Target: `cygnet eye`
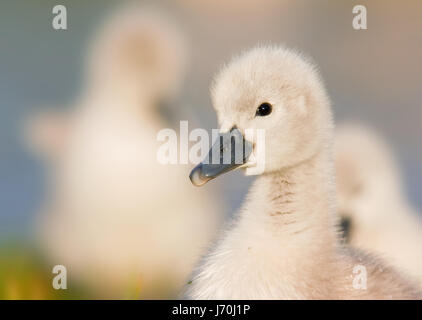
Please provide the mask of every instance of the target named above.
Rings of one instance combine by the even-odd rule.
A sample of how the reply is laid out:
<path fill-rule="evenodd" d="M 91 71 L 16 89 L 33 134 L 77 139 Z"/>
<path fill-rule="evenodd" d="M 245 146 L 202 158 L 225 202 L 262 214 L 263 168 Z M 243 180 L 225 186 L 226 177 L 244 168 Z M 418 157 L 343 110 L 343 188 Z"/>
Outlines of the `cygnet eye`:
<path fill-rule="evenodd" d="M 265 116 L 269 115 L 272 111 L 272 105 L 266 102 L 264 103 L 263 103 L 258 107 L 256 111 L 256 115 L 254 116 Z"/>

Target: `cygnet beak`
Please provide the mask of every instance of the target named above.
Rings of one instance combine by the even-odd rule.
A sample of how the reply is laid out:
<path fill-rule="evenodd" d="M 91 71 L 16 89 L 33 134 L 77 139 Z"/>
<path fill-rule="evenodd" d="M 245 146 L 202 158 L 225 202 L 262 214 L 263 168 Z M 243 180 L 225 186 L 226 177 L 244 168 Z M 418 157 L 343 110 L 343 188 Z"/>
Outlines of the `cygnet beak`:
<path fill-rule="evenodd" d="M 253 144 L 245 139 L 241 132 L 237 128 L 233 128 L 228 132 L 220 134 L 218 139 L 211 148 L 206 158 L 192 170 L 189 177 L 192 183 L 196 186 L 200 186 L 222 174 L 239 167 L 246 163 L 252 152 Z"/>
<path fill-rule="evenodd" d="M 351 239 L 349 239 L 352 226 L 352 220 L 349 216 L 345 215 L 342 215 L 340 223 L 340 229 L 341 235 L 342 241 L 343 239 L 346 243 Z"/>

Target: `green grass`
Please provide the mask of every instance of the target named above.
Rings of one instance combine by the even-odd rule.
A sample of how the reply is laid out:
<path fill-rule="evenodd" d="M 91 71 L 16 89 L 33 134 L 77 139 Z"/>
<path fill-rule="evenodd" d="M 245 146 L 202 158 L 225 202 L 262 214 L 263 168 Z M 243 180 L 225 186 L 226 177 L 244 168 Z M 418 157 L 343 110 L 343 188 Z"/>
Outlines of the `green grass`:
<path fill-rule="evenodd" d="M 35 299 L 83 299 L 88 297 L 86 290 L 79 287 L 73 287 L 66 290 L 55 290 L 52 286 L 52 281 L 55 274 L 52 273 L 52 267 L 46 264 L 37 250 L 27 243 L 11 241 L 0 244 L 0 300 Z"/>

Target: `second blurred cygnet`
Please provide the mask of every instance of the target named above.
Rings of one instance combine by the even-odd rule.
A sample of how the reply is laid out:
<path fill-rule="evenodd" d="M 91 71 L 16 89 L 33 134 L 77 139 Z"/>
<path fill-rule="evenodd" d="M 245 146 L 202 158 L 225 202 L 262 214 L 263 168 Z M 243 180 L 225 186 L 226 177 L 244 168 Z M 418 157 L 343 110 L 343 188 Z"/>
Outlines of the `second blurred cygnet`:
<path fill-rule="evenodd" d="M 354 247 L 377 254 L 396 267 L 415 279 L 422 285 L 422 251 L 420 247 L 422 240 L 422 222 L 421 218 L 408 203 L 402 188 L 399 171 L 390 148 L 384 140 L 373 131 L 360 125 L 347 124 L 337 128 L 335 144 L 335 160 L 337 180 L 339 211 L 342 216 L 343 226 L 347 242 Z"/>
<path fill-rule="evenodd" d="M 116 14 L 105 26 L 95 40 L 88 62 L 87 88 L 62 125 L 62 134 L 57 135 L 59 125 L 45 122 L 52 130 L 50 136 L 40 122 L 41 141 L 35 141 L 47 152 L 54 153 L 52 191 L 41 225 L 42 243 L 52 264 L 64 264 L 73 278 L 88 284 L 102 297 L 126 297 L 133 291 L 140 292 L 134 297 L 161 298 L 173 294 L 185 283 L 194 264 L 213 234 L 219 219 L 214 213 L 219 211 L 211 198 L 191 187 L 185 167 L 176 165 L 160 165 L 155 155 L 159 146 L 156 136 L 158 131 L 169 126 L 157 111 L 157 103 L 164 99 L 172 99 L 178 91 L 186 62 L 184 42 L 178 28 L 157 12 L 133 7 Z"/>

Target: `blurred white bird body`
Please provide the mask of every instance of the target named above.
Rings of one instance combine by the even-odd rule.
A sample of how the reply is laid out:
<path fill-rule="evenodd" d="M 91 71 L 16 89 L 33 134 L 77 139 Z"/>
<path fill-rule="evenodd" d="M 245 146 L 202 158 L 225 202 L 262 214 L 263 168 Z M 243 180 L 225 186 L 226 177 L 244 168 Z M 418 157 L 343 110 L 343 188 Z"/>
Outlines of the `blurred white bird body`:
<path fill-rule="evenodd" d="M 164 166 L 157 162 L 155 151 L 159 147 L 154 132 L 160 128 L 155 126 L 159 121 L 154 122 L 134 121 L 133 118 L 106 112 L 98 113 L 94 111 L 78 115 L 80 122 L 75 124 L 72 130 L 59 172 L 60 176 L 57 188 L 57 196 L 64 201 L 46 217 L 46 225 L 43 229 L 46 244 L 60 258 L 53 260 L 69 266 L 70 271 L 92 273 L 95 269 L 99 276 L 103 270 L 108 273 L 104 276 L 121 278 L 110 281 L 129 281 L 126 277 L 132 273 L 140 276 L 147 287 L 148 281 L 155 282 L 161 277 L 170 277 L 166 281 L 185 279 L 191 270 L 193 263 L 209 240 L 219 218 L 206 210 L 215 206 L 208 200 L 194 193 L 187 178 L 187 170 L 172 165 Z M 177 285 L 183 285 L 178 280 Z"/>
<path fill-rule="evenodd" d="M 265 170 L 254 183 L 242 208 L 233 224 L 229 226 L 213 250 L 206 256 L 186 290 L 186 296 L 195 299 L 362 299 L 368 298 L 381 299 L 415 298 L 417 294 L 412 285 L 394 271 L 368 256 L 361 256 L 340 246 L 336 228 L 337 217 L 335 208 L 334 173 L 331 154 L 332 136 L 332 119 L 329 101 L 315 68 L 296 53 L 276 46 L 252 49 L 231 62 L 217 77 L 212 91 L 214 104 L 221 127 L 234 128 L 242 132 L 248 128 L 265 129 Z M 364 289 L 354 286 L 354 267 L 364 265 L 368 285 Z M 206 165 L 194 169 L 194 177 L 203 176 Z"/>
<path fill-rule="evenodd" d="M 165 297 L 169 294 L 174 294 L 186 281 L 197 259 L 212 237 L 219 220 L 214 211 L 221 206 L 194 190 L 187 177 L 187 168 L 179 165 L 163 165 L 158 162 L 156 155 L 159 145 L 157 138 L 158 131 L 169 126 L 156 111 L 156 103 L 161 98 L 172 97 L 179 83 L 184 59 L 178 31 L 159 16 L 151 16 L 143 10 L 137 11 L 129 10 L 111 23 L 95 46 L 90 63 L 91 72 L 87 90 L 73 110 L 67 125 L 65 142 L 55 164 L 52 198 L 42 221 L 41 230 L 42 242 L 51 263 L 65 265 L 72 276 L 91 285 L 101 295 L 107 297 L 122 297 L 139 287 L 139 297 Z M 126 56 L 135 56 L 132 62 Z"/>
<path fill-rule="evenodd" d="M 391 151 L 387 143 L 372 130 L 361 125 L 345 124 L 337 129 L 335 140 L 335 158 L 338 190 L 339 210 L 343 218 L 348 220 L 350 224 L 347 240 L 350 245 L 356 248 L 377 254 L 396 267 L 412 277 L 422 286 L 422 251 L 420 247 L 422 240 L 422 219 L 407 202 L 402 189 L 399 171 Z"/>

